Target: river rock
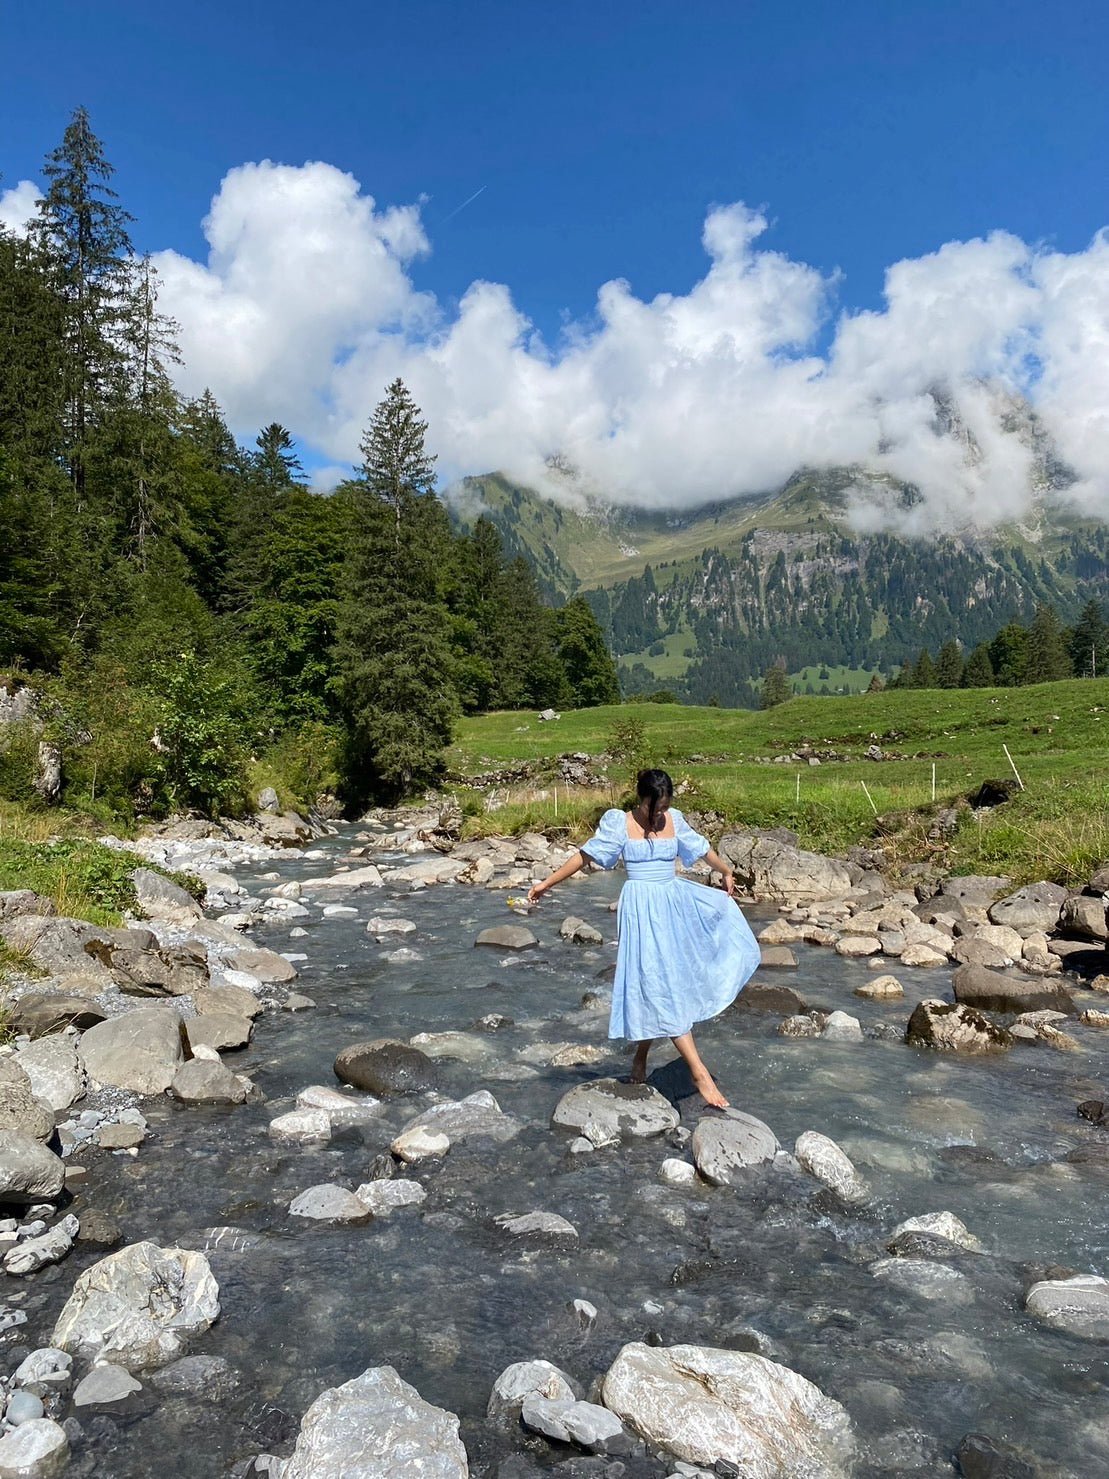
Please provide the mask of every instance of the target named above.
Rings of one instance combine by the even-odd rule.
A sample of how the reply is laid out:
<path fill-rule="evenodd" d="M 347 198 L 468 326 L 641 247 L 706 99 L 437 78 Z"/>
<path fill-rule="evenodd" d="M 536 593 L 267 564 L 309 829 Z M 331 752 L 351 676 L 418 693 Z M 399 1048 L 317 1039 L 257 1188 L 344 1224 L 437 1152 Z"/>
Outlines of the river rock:
<path fill-rule="evenodd" d="M 19 1130 L 10 1130 L 0 1134 L 0 1205 L 11 1204 L 19 1205 L 42 1200 L 54 1200 L 62 1194 L 65 1181 L 65 1167 L 63 1161 L 36 1138 Z"/>
<path fill-rule="evenodd" d="M 853 1445 L 850 1420 L 845 1410 L 798 1373 L 756 1354 L 688 1345 L 663 1348 L 636 1343 L 625 1345 L 603 1379 L 604 1404 L 649 1443 L 690 1462 L 711 1467 L 723 1459 L 747 1479 L 836 1479 L 844 1470 Z"/>
<path fill-rule="evenodd" d="M 690 1163 L 674 1157 L 667 1157 L 661 1163 L 658 1173 L 658 1179 L 664 1184 L 675 1186 L 687 1186 L 695 1184 L 697 1180 L 697 1172 L 695 1166 Z"/>
<path fill-rule="evenodd" d="M 497 1217 L 495 1221 L 502 1230 L 514 1236 L 541 1236 L 545 1237 L 578 1239 L 579 1235 L 573 1224 L 558 1214 L 537 1210 L 522 1215 L 506 1214 Z"/>
<path fill-rule="evenodd" d="M 84 994 L 90 989 L 95 993 L 110 990 L 115 984 L 111 972 L 96 953 L 110 953 L 120 933 L 68 917 L 23 914 L 4 922 L 0 933 L 7 944 L 14 949 L 27 952 L 33 963 L 49 976 L 81 983 L 75 994 Z"/>
<path fill-rule="evenodd" d="M 974 1008 L 962 1003 L 949 1003 L 933 999 L 921 1002 L 912 1013 L 906 1032 L 906 1041 L 911 1044 L 940 1050 L 976 1053 L 998 1051 L 1012 1047 L 1012 1035 Z"/>
<path fill-rule="evenodd" d="M 103 1149 L 112 1150 L 131 1149 L 143 1143 L 145 1136 L 145 1131 L 141 1126 L 127 1122 L 115 1122 L 101 1125 L 94 1131 L 95 1143 Z"/>
<path fill-rule="evenodd" d="M 400 1178 L 367 1182 L 356 1189 L 354 1196 L 377 1218 L 385 1217 L 398 1208 L 423 1203 L 427 1195 L 425 1188 L 417 1181 Z"/>
<path fill-rule="evenodd" d="M 762 1012 L 778 1015 L 797 1015 L 807 1013 L 807 1004 L 796 991 L 786 985 L 766 983 L 755 980 L 748 983 L 741 991 L 734 1003 L 735 1010 Z M 765 964 L 765 949 L 763 964 Z"/>
<path fill-rule="evenodd" d="M 919 1232 L 943 1239 L 967 1251 L 982 1252 L 982 1244 L 953 1213 L 944 1211 L 911 1217 L 898 1224 L 890 1237 L 896 1238 L 905 1233 Z"/>
<path fill-rule="evenodd" d="M 848 1156 L 832 1139 L 816 1131 L 806 1131 L 796 1139 L 794 1153 L 804 1170 L 837 1193 L 844 1201 L 853 1202 L 864 1200 L 868 1189 Z"/>
<path fill-rule="evenodd" d="M 560 937 L 575 943 L 593 945 L 599 945 L 603 943 L 603 936 L 597 929 L 576 916 L 568 916 L 562 922 L 559 929 Z"/>
<path fill-rule="evenodd" d="M 75 994 L 56 992 L 30 992 L 11 1003 L 8 1009 L 9 1020 L 14 1031 L 34 1039 L 56 1032 L 70 1025 L 82 1030 L 104 1019 L 106 1014 L 92 999 Z"/>
<path fill-rule="evenodd" d="M 493 1095 L 483 1089 L 458 1101 L 449 1101 L 435 1105 L 416 1116 L 403 1127 L 402 1136 L 416 1130 L 426 1130 L 433 1134 L 446 1136 L 451 1143 L 473 1139 L 490 1139 L 501 1142 L 514 1138 L 522 1127 L 520 1121 L 504 1113 Z"/>
<path fill-rule="evenodd" d="M 27 1238 L 18 1243 L 5 1254 L 3 1264 L 6 1273 L 13 1276 L 29 1275 L 50 1264 L 60 1262 L 71 1250 L 79 1228 L 78 1218 L 70 1213 L 55 1225 L 37 1237 Z"/>
<path fill-rule="evenodd" d="M 178 1067 L 171 1085 L 171 1093 L 176 1099 L 189 1103 L 243 1103 L 247 1097 L 249 1090 L 244 1080 L 221 1063 L 194 1058 Z"/>
<path fill-rule="evenodd" d="M 231 951 L 227 962 L 231 969 L 244 972 L 267 984 L 282 983 L 293 980 L 297 974 L 296 967 L 282 956 L 268 949 L 252 948 Z"/>
<path fill-rule="evenodd" d="M 526 926 L 507 924 L 486 929 L 480 932 L 475 941 L 475 945 L 505 950 L 520 950 L 538 946 L 539 940 Z"/>
<path fill-rule="evenodd" d="M 414 921 L 404 918 L 388 916 L 374 916 L 367 922 L 366 931 L 376 938 L 384 938 L 390 935 L 407 935 L 416 932 L 417 927 Z"/>
<path fill-rule="evenodd" d="M 795 969 L 798 965 L 798 960 L 794 952 L 785 945 L 764 945 L 760 947 L 761 958 L 760 963 L 762 969 Z M 749 985 L 746 990 L 751 990 Z"/>
<path fill-rule="evenodd" d="M 79 1053 L 90 1079 L 104 1085 L 127 1089 L 142 1095 L 157 1095 L 168 1089 L 183 1058 L 180 1018 L 172 1007 L 137 1008 L 98 1024 L 84 1033 L 80 1040 Z"/>
<path fill-rule="evenodd" d="M 293 1454 L 281 1469 L 281 1479 L 402 1479 L 468 1479 L 467 1455 L 459 1437 L 457 1416 L 424 1401 L 391 1367 L 375 1367 L 337 1388 L 326 1390 L 305 1413 Z"/>
<path fill-rule="evenodd" d="M 952 987 L 957 1001 L 979 1010 L 1018 1013 L 1049 1009 L 1073 1015 L 1075 1009 L 1073 1000 L 1068 991 L 1059 983 L 1000 974 L 973 964 L 965 964 L 956 969 L 952 978 Z"/>
<path fill-rule="evenodd" d="M 439 1082 L 439 1070 L 431 1058 L 406 1043 L 387 1039 L 352 1044 L 341 1051 L 335 1059 L 334 1072 L 340 1081 L 380 1097 L 421 1092 L 436 1088 Z"/>
<path fill-rule="evenodd" d="M 316 889 L 338 889 L 356 891 L 368 888 L 382 887 L 384 881 L 378 868 L 373 865 L 367 865 L 360 868 L 342 871 L 321 879 L 313 880 L 312 887 Z"/>
<path fill-rule="evenodd" d="M 1089 895 L 1076 895 L 1067 899 L 1061 907 L 1058 924 L 1060 932 L 1069 937 L 1096 942 L 1105 942 L 1109 936 L 1105 898 Z"/>
<path fill-rule="evenodd" d="M 19 1048 L 16 1055 L 19 1065 L 29 1077 L 33 1096 L 55 1111 L 64 1110 L 84 1096 L 86 1088 L 86 1075 L 73 1044 L 68 1038 L 53 1036 L 38 1039 Z"/>
<path fill-rule="evenodd" d="M 204 1255 L 176 1248 L 161 1248 L 146 1240 L 131 1245 L 99 1261 L 80 1275 L 53 1331 L 53 1344 L 85 1361 L 111 1360 L 133 1372 L 157 1368 L 182 1355 L 188 1338 L 207 1329 L 219 1316 L 218 1286 Z"/>
<path fill-rule="evenodd" d="M 323 1183 L 309 1188 L 294 1198 L 289 1207 L 290 1215 L 318 1221 L 352 1223 L 362 1223 L 370 1220 L 371 1211 L 355 1194 L 336 1184 Z"/>
<path fill-rule="evenodd" d="M 901 999 L 904 995 L 904 987 L 894 975 L 884 974 L 862 984 L 854 989 L 854 994 L 862 998 L 882 1001 L 886 1000 Z"/>
<path fill-rule="evenodd" d="M 844 1042 L 860 1042 L 864 1039 L 860 1019 L 839 1010 L 830 1013 L 826 1019 L 820 1035 L 826 1040 Z"/>
<path fill-rule="evenodd" d="M 102 1363 L 94 1366 L 87 1376 L 75 1387 L 72 1401 L 76 1407 L 108 1405 L 124 1400 L 134 1393 L 142 1390 L 142 1385 L 124 1367 L 111 1363 Z"/>
<path fill-rule="evenodd" d="M 589 1402 L 551 1399 L 530 1393 L 523 1401 L 520 1415 L 523 1426 L 556 1442 L 573 1443 L 591 1453 L 609 1453 L 627 1451 L 631 1446 L 631 1441 L 618 1417 L 608 1409 Z"/>
<path fill-rule="evenodd" d="M 969 935 L 957 940 L 951 952 L 951 958 L 961 964 L 970 965 L 991 969 L 1003 969 L 1013 964 L 1015 958 L 1004 950 L 984 939 L 979 939 L 977 935 Z"/>
<path fill-rule="evenodd" d="M 447 1134 L 434 1132 L 421 1126 L 417 1126 L 402 1132 L 393 1142 L 390 1148 L 393 1155 L 406 1163 L 417 1163 L 425 1159 L 441 1157 L 449 1151 L 451 1142 Z"/>
<path fill-rule="evenodd" d="M 1077 1275 L 1066 1279 L 1042 1281 L 1034 1284 L 1025 1295 L 1025 1306 L 1029 1312 L 1044 1322 L 1078 1337 L 1094 1340 L 1109 1340 L 1109 1279 L 1094 1275 Z"/>
<path fill-rule="evenodd" d="M 195 993 L 193 1002 L 199 1015 L 226 1015 L 239 1018 L 256 1019 L 264 1008 L 253 992 L 240 984 L 235 984 L 225 980 L 219 984 L 213 985 Z M 241 976 L 246 973 L 234 973 Z"/>
<path fill-rule="evenodd" d="M 51 1419 L 41 1418 L 23 1423 L 0 1439 L 0 1479 L 57 1479 L 64 1472 L 69 1456 L 69 1442 L 64 1429 Z"/>
<path fill-rule="evenodd" d="M 242 1048 L 248 1044 L 253 1032 L 253 1023 L 249 1017 L 233 1015 L 223 1012 L 207 1012 L 187 1020 L 183 1025 L 190 1052 L 202 1045 L 213 1048 L 218 1052 Z"/>
<path fill-rule="evenodd" d="M 491 1391 L 486 1410 L 487 1419 L 496 1427 L 510 1430 L 519 1420 L 524 1400 L 533 1395 L 555 1401 L 573 1401 L 577 1395 L 571 1379 L 566 1373 L 546 1360 L 532 1360 L 512 1364 L 499 1375 Z"/>
<path fill-rule="evenodd" d="M 810 1015 L 797 1014 L 785 1018 L 778 1026 L 778 1034 L 789 1038 L 808 1038 L 820 1036 L 821 1029 L 815 1019 Z"/>
<path fill-rule="evenodd" d="M 147 868 L 142 867 L 134 869 L 131 875 L 139 908 L 144 917 L 163 923 L 187 926 L 200 918 L 202 911 L 200 906 L 192 896 L 171 880 Z"/>
<path fill-rule="evenodd" d="M 1010 927 L 1023 937 L 1038 931 L 1051 932 L 1057 924 L 1060 910 L 1067 896 L 1067 890 L 1061 886 L 1050 882 L 1042 881 L 1024 886 L 1012 894 L 993 903 L 987 911 L 991 923 Z"/>
<path fill-rule="evenodd" d="M 13 1427 L 44 1417 L 45 1411 L 42 1399 L 31 1392 L 16 1389 L 9 1398 L 3 1410 L 3 1416 L 6 1423 Z"/>
<path fill-rule="evenodd" d="M 800 850 L 792 845 L 747 833 L 730 833 L 722 836 L 717 850 L 733 866 L 739 884 L 757 899 L 810 901 L 843 898 L 852 888 L 852 878 L 847 865 L 837 860 Z"/>
<path fill-rule="evenodd" d="M 927 1258 L 894 1256 L 877 1260 L 869 1266 L 871 1273 L 884 1282 L 926 1300 L 957 1305 L 970 1303 L 974 1297 L 974 1290 L 968 1279 L 958 1270 Z"/>
<path fill-rule="evenodd" d="M 835 946 L 835 953 L 843 957 L 852 958 L 864 957 L 881 953 L 882 948 L 881 942 L 877 936 L 846 934 L 838 940 Z"/>
<path fill-rule="evenodd" d="M 732 1184 L 739 1172 L 772 1160 L 780 1151 L 781 1147 L 769 1126 L 753 1116 L 729 1107 L 722 1115 L 701 1118 L 694 1130 L 690 1147 L 697 1170 L 705 1180 L 716 1186 Z"/>
<path fill-rule="evenodd" d="M 375 1117 L 381 1102 L 371 1096 L 357 1099 L 326 1086 L 313 1085 L 302 1090 L 297 1094 L 296 1110 L 319 1110 L 326 1114 L 332 1128 L 363 1123 Z"/>
<path fill-rule="evenodd" d="M 552 1125 L 575 1130 L 597 1144 L 624 1137 L 643 1138 L 667 1132 L 680 1124 L 680 1114 L 658 1091 L 648 1085 L 627 1083 L 609 1078 L 594 1080 L 577 1085 L 561 1097 L 552 1115 Z"/>
<path fill-rule="evenodd" d="M 927 968 L 945 965 L 948 957 L 945 951 L 924 942 L 911 942 L 904 947 L 900 954 L 901 963 L 906 967 Z"/>
<path fill-rule="evenodd" d="M 66 1352 L 53 1347 L 43 1347 L 34 1351 L 24 1359 L 16 1369 L 13 1380 L 17 1388 L 28 1390 L 42 1398 L 64 1390 L 69 1386 L 72 1375 L 72 1357 Z"/>
<path fill-rule="evenodd" d="M 275 1117 L 269 1124 L 267 1134 L 278 1144 L 290 1145 L 320 1143 L 330 1140 L 332 1131 L 329 1113 L 322 1109 L 298 1109 Z"/>
<path fill-rule="evenodd" d="M 32 1089 L 30 1077 L 18 1062 L 16 1056 L 0 1057 L 0 1143 L 11 1133 L 29 1136 L 33 1139 L 45 1141 L 54 1133 L 55 1117 L 51 1108 L 36 1098 Z"/>

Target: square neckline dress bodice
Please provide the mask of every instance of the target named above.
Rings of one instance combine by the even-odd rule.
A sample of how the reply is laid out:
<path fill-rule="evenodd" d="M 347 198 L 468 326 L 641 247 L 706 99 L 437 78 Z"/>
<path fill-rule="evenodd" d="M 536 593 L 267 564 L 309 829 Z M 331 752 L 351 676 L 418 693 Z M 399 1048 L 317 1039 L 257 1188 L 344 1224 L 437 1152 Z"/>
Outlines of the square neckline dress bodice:
<path fill-rule="evenodd" d="M 695 1023 L 711 1019 L 731 1004 L 759 964 L 760 950 L 739 907 L 726 893 L 679 877 L 674 868 L 678 860 L 688 867 L 710 849 L 708 840 L 689 826 L 681 812 L 671 807 L 673 837 L 629 838 L 625 813 L 615 808 L 603 814 L 597 831 L 581 850 L 603 868 L 613 868 L 622 857 L 627 875 L 617 908 L 618 949 L 608 1036 L 638 1041 L 685 1035 Z"/>

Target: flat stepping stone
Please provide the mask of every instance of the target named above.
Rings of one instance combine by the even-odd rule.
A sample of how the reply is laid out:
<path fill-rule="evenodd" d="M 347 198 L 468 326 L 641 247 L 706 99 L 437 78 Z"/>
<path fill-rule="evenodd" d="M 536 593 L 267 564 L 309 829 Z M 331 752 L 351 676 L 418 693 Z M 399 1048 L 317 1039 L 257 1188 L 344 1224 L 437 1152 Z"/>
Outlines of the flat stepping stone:
<path fill-rule="evenodd" d="M 488 947 L 506 950 L 521 950 L 537 946 L 540 942 L 530 929 L 520 925 L 502 925 L 483 930 L 476 938 L 474 947 Z"/>

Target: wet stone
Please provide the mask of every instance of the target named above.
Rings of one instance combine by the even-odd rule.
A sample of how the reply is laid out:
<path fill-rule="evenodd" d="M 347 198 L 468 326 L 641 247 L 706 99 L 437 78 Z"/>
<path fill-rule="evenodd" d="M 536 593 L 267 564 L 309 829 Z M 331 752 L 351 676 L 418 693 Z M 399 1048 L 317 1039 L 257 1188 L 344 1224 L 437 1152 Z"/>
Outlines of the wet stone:
<path fill-rule="evenodd" d="M 555 1126 L 581 1131 L 596 1144 L 598 1135 L 605 1140 L 623 1137 L 641 1138 L 663 1133 L 677 1126 L 681 1117 L 670 1103 L 656 1090 L 645 1084 L 624 1083 L 615 1079 L 600 1079 L 576 1086 L 561 1098 L 551 1119 Z"/>
<path fill-rule="evenodd" d="M 334 1070 L 340 1081 L 380 1097 L 421 1092 L 439 1087 L 440 1073 L 435 1063 L 424 1053 L 406 1043 L 387 1039 L 380 1039 L 352 1045 L 342 1050 L 335 1059 Z"/>

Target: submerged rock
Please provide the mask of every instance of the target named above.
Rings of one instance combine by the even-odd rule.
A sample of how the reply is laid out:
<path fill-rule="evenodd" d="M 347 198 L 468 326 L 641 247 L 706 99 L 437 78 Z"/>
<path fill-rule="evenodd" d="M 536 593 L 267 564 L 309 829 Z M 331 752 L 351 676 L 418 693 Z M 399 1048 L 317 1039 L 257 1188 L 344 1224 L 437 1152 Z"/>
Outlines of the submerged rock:
<path fill-rule="evenodd" d="M 647 1441 L 688 1462 L 711 1466 L 724 1461 L 748 1479 L 834 1479 L 843 1474 L 853 1445 L 850 1420 L 844 1409 L 798 1373 L 756 1354 L 689 1345 L 656 1348 L 633 1342 L 623 1348 L 606 1374 L 602 1387 L 604 1404 Z"/>
<path fill-rule="evenodd" d="M 492 1389 L 487 1405 L 486 1416 L 498 1428 L 512 1428 L 519 1419 L 524 1400 L 531 1395 L 555 1401 L 573 1401 L 577 1395 L 570 1377 L 559 1368 L 544 1359 L 513 1363 L 499 1375 Z"/>
<path fill-rule="evenodd" d="M 415 1131 L 427 1131 L 434 1136 L 444 1136 L 452 1143 L 469 1139 L 488 1139 L 504 1141 L 514 1138 L 522 1127 L 520 1121 L 504 1113 L 493 1095 L 482 1089 L 458 1101 L 450 1101 L 435 1105 L 418 1115 L 403 1128 L 401 1138 Z"/>
<path fill-rule="evenodd" d="M 1109 1279 L 1094 1275 L 1077 1275 L 1068 1279 L 1042 1281 L 1033 1285 L 1026 1294 L 1025 1305 L 1029 1312 L 1047 1324 L 1081 1338 L 1104 1341 L 1109 1340 Z"/>
<path fill-rule="evenodd" d="M 577 1229 L 566 1219 L 557 1214 L 544 1211 L 534 1211 L 521 1215 L 506 1214 L 496 1218 L 497 1224 L 506 1232 L 514 1236 L 537 1236 L 578 1239 Z"/>
<path fill-rule="evenodd" d="M 457 1416 L 428 1403 L 390 1367 L 371 1368 L 349 1382 L 321 1394 L 305 1414 L 293 1453 L 281 1468 L 281 1479 L 399 1479 L 402 1475 L 417 1479 L 468 1479 L 467 1455 L 459 1437 Z"/>
<path fill-rule="evenodd" d="M 1011 977 L 975 964 L 963 964 L 953 973 L 952 986 L 957 1002 L 985 1011 L 1020 1013 L 1047 1009 L 1069 1014 L 1074 1013 L 1074 1003 L 1068 991 L 1058 983 L 1024 977 Z"/>
<path fill-rule="evenodd" d="M 387 1038 L 354 1044 L 343 1049 L 335 1059 L 334 1072 L 340 1081 L 380 1097 L 421 1092 L 438 1087 L 439 1071 L 432 1059 L 406 1043 Z"/>
<path fill-rule="evenodd" d="M 539 941 L 532 931 L 521 925 L 501 925 L 483 930 L 475 939 L 475 946 L 483 946 L 506 950 L 520 950 L 537 946 Z"/>
<path fill-rule="evenodd" d="M 309 1188 L 294 1198 L 289 1207 L 290 1215 L 317 1221 L 353 1223 L 361 1223 L 369 1220 L 372 1214 L 370 1208 L 352 1192 L 336 1184 L 324 1183 Z"/>

